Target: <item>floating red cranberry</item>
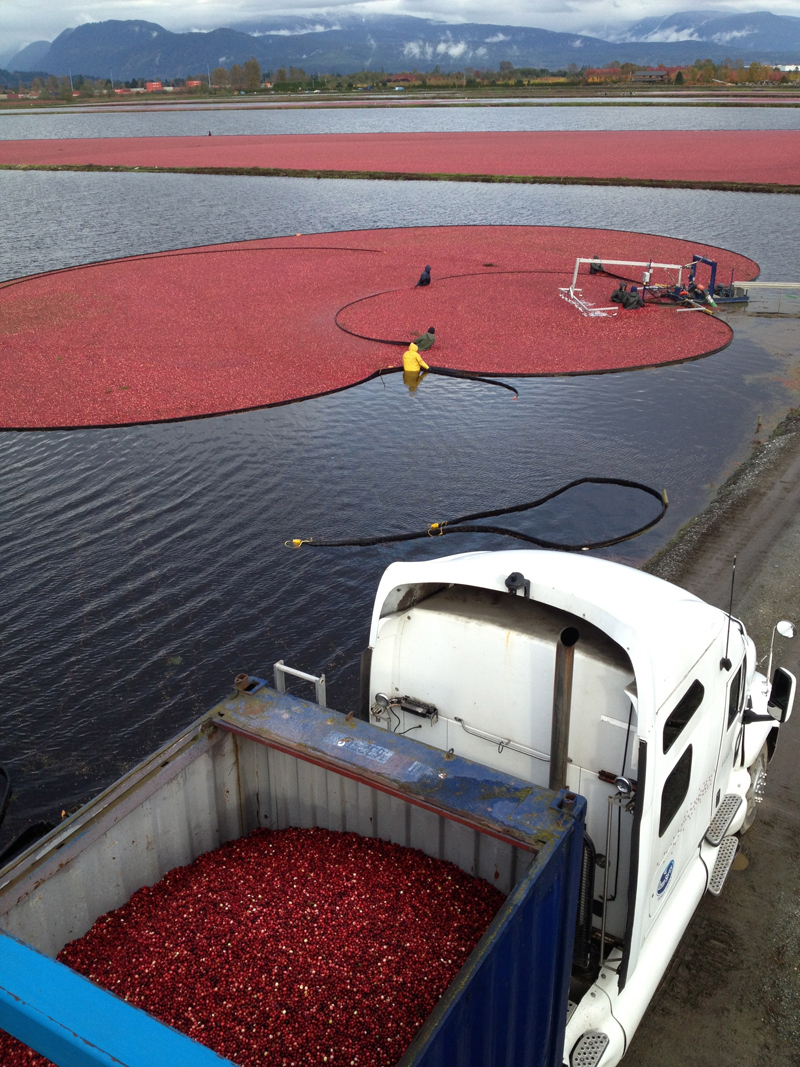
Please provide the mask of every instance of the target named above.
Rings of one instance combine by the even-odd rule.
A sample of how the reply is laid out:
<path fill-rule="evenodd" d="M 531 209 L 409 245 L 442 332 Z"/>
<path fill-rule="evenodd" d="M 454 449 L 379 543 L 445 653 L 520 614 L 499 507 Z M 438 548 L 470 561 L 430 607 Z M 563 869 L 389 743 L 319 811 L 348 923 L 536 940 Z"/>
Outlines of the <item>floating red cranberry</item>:
<path fill-rule="evenodd" d="M 714 316 L 650 307 L 609 318 L 586 318 L 558 295 L 571 279 L 576 257 L 686 264 L 696 252 L 718 262 L 720 278 L 754 279 L 759 267 L 742 256 L 695 242 L 622 231 L 530 226 L 404 227 L 253 241 L 130 258 L 52 272 L 2 285 L 3 324 L 10 323 L 0 346 L 0 426 L 7 429 L 115 425 L 186 418 L 269 405 L 343 389 L 401 362 L 401 348 L 363 340 L 363 336 L 408 341 L 429 322 L 439 331 L 431 362 L 441 367 L 505 375 L 594 373 L 682 361 L 721 349 L 732 339 L 731 327 Z M 585 299 L 605 307 L 619 280 L 589 275 L 584 265 L 579 281 Z M 111 141 L 38 141 L 50 151 L 100 151 Z M 772 134 L 793 156 L 780 181 L 796 183 L 796 130 Z M 420 267 L 411 268 L 422 250 L 434 267 L 434 282 L 429 288 L 413 288 Z M 0 161 L 16 146 L 35 146 L 37 142 L 0 140 Z M 730 153 L 713 161 L 730 177 L 738 156 Z M 277 273 L 281 279 L 280 300 L 266 300 Z M 621 275 L 638 280 L 642 268 L 614 268 Z M 547 134 L 500 134 L 501 139 L 538 138 Z M 759 132 L 737 131 L 733 138 L 759 138 Z M 636 162 L 650 166 L 653 160 L 634 152 Z M 660 131 L 656 139 L 688 136 Z M 666 283 L 670 277 L 657 269 L 655 279 Z"/>
<path fill-rule="evenodd" d="M 259 830 L 169 872 L 157 885 L 140 889 L 126 905 L 99 918 L 85 936 L 67 945 L 57 958 L 89 978 L 243 1067 L 263 1066 L 266 1055 L 273 1067 L 388 1067 L 395 1064 L 479 940 L 504 899 L 497 890 L 451 864 L 385 841 L 319 829 Z M 5 1067 L 47 1067 L 49 1062 L 0 1030 L 0 1062 Z"/>

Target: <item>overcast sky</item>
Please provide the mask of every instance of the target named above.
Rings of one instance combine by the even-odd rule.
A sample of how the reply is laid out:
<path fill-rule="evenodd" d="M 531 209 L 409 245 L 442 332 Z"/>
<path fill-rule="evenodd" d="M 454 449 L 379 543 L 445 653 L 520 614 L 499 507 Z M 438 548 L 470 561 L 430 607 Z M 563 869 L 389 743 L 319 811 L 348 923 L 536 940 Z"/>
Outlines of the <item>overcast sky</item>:
<path fill-rule="evenodd" d="M 341 12 L 403 14 L 435 18 L 450 22 L 460 21 L 531 26 L 571 32 L 588 32 L 605 24 L 612 26 L 646 16 L 665 15 L 680 10 L 727 12 L 772 11 L 777 14 L 800 16 L 800 0 L 698 0 L 693 4 L 687 0 L 654 0 L 646 6 L 633 0 L 495 0 L 491 4 L 477 0 L 368 0 L 360 3 L 344 0 L 322 3 L 305 0 L 293 4 L 272 0 L 58 0 L 0 0 L 0 55 L 7 55 L 33 41 L 54 38 L 63 30 L 87 22 L 109 19 L 143 19 L 158 23 L 170 30 L 210 29 L 268 15 L 304 15 L 322 11 L 332 15 Z"/>

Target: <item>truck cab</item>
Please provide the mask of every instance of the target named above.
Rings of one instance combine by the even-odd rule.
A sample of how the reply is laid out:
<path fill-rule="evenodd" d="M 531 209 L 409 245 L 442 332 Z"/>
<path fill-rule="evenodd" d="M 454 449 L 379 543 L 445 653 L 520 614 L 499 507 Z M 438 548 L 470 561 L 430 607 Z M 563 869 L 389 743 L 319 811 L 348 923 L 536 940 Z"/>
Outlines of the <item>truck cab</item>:
<path fill-rule="evenodd" d="M 773 687 L 757 672 L 755 649 L 742 623 L 680 588 L 632 568 L 580 554 L 525 550 L 463 554 L 424 562 L 392 563 L 379 583 L 363 667 L 362 714 L 377 725 L 542 786 L 565 787 L 587 798 L 586 833 L 564 1063 L 610 1067 L 620 1061 L 703 894 L 720 890 L 737 851 L 737 834 L 751 823 L 781 723 L 791 714 L 795 683 L 789 672 L 778 669 Z M 564 752 L 555 756 L 560 730 Z"/>

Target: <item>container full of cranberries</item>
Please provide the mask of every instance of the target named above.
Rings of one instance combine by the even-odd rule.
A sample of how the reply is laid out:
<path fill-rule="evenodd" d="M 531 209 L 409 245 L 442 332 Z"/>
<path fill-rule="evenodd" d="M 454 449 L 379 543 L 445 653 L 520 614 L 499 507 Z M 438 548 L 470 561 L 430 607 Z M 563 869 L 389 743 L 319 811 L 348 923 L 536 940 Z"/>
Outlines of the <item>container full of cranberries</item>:
<path fill-rule="evenodd" d="M 561 1059 L 583 834 L 583 799 L 530 786 L 496 771 L 269 689 L 227 702 L 174 739 L 4 869 L 0 911 L 29 977 L 40 975 L 41 998 L 24 1019 L 11 1002 L 1 1013 L 0 1063 L 7 1067 L 120 1062 L 135 1067 L 207 1064 L 209 1052 L 239 1067 L 429 1067 L 444 1064 L 558 1067 Z M 58 1021 L 61 1043 L 75 1038 L 67 1057 L 38 1016 Z M 159 1033 L 183 1035 L 180 1054 L 160 1046 Z M 139 1052 L 143 1026 L 152 1028 L 144 1059 Z M 0 969 L 5 945 L 12 940 L 0 934 Z"/>

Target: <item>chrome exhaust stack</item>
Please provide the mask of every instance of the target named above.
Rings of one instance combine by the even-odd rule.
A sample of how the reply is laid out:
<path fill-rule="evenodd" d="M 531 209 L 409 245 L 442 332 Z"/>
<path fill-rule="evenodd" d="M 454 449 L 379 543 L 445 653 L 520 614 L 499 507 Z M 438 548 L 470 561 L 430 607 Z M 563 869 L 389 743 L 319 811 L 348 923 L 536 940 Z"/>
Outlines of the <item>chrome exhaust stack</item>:
<path fill-rule="evenodd" d="M 570 721 L 575 646 L 580 638 L 579 631 L 574 627 L 567 627 L 561 632 L 556 648 L 556 652 L 550 756 L 549 789 L 556 791 L 566 788 Z"/>

